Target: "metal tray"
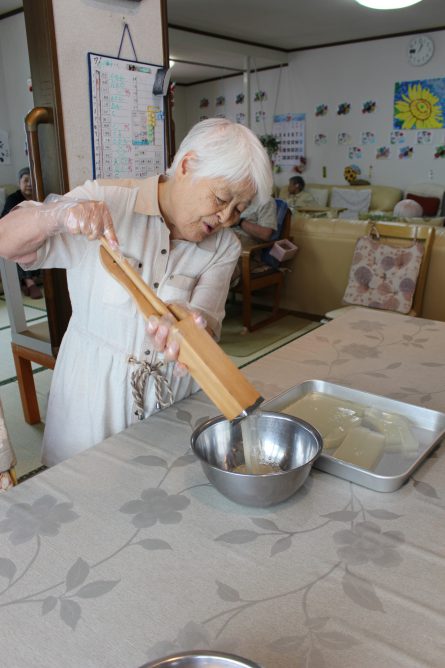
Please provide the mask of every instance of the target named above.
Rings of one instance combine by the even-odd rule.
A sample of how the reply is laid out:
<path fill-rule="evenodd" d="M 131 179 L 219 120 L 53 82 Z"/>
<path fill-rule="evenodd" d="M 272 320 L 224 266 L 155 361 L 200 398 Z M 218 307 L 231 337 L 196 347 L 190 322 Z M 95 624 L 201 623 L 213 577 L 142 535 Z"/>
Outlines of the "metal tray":
<path fill-rule="evenodd" d="M 262 408 L 285 413 L 285 407 L 311 393 L 321 394 L 396 414 L 409 420 L 412 432 L 419 441 L 418 452 L 411 455 L 385 452 L 377 465 L 372 471 L 338 459 L 333 455 L 323 452 L 314 464 L 314 467 L 342 478 L 377 491 L 388 492 L 397 490 L 440 443 L 445 434 L 445 414 L 440 412 L 373 394 L 320 380 L 309 380 L 264 403 Z"/>

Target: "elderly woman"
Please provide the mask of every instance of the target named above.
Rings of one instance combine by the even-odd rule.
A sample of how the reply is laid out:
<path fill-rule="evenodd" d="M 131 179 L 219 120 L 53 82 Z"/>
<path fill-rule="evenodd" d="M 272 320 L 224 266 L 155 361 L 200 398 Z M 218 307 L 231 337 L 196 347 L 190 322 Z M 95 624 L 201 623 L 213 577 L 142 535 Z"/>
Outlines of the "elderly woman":
<path fill-rule="evenodd" d="M 215 336 L 219 335 L 230 279 L 240 251 L 239 243 L 230 228 L 252 201 L 260 204 L 268 200 L 272 185 L 271 167 L 267 154 L 256 136 L 248 128 L 227 120 L 214 118 L 203 121 L 194 126 L 182 142 L 171 166 L 164 175 L 140 180 L 107 180 L 89 181 L 73 190 L 65 198 L 42 204 L 26 202 L 4 218 L 0 227 L 0 254 L 19 262 L 27 268 L 66 268 L 73 313 L 59 352 L 50 392 L 43 446 L 43 464 L 53 465 L 93 445 L 162 407 L 187 396 L 199 388 L 188 374 L 172 374 L 179 346 L 167 343 L 169 325 L 152 317 L 146 325 L 126 291 L 105 270 L 100 263 L 98 238 L 102 235 L 127 258 L 162 300 L 185 304 L 204 319 Z"/>

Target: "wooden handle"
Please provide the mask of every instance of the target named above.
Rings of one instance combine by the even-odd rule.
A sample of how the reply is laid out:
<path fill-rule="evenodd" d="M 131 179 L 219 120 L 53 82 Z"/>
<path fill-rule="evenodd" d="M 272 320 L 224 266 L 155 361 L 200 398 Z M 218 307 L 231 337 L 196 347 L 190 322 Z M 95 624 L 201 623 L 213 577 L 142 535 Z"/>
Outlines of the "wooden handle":
<path fill-rule="evenodd" d="M 122 255 L 121 253 L 113 250 L 105 237 L 100 237 L 101 244 L 123 272 L 137 288 L 139 292 L 143 295 L 152 306 L 155 312 L 160 316 L 171 313 L 167 305 L 160 299 L 157 296 Z"/>
<path fill-rule="evenodd" d="M 105 269 L 129 292 L 141 314 L 146 318 L 152 315 L 158 315 L 157 311 L 141 292 L 137 288 L 132 281 L 107 251 L 103 245 L 101 245 L 99 253 L 101 262 Z"/>
<path fill-rule="evenodd" d="M 180 345 L 179 360 L 186 365 L 190 373 L 206 394 L 224 415 L 227 419 L 232 420 L 241 416 L 244 412 L 248 413 L 252 409 L 260 404 L 263 399 L 256 389 L 247 379 L 205 329 L 199 329 L 191 316 L 178 322 L 174 327 L 177 332 L 178 340 Z"/>
<path fill-rule="evenodd" d="M 192 314 L 186 309 L 178 304 L 167 305 L 154 293 L 122 255 L 112 249 L 106 239 L 101 238 L 100 257 L 105 268 L 130 292 L 142 314 L 146 316 L 154 314 L 161 316 L 169 313 L 175 321 L 172 327 L 172 335 L 179 341 L 179 361 L 186 365 L 190 373 L 202 389 L 229 421 L 237 418 L 257 406 L 262 400 L 261 396 L 205 329 L 197 327 Z"/>

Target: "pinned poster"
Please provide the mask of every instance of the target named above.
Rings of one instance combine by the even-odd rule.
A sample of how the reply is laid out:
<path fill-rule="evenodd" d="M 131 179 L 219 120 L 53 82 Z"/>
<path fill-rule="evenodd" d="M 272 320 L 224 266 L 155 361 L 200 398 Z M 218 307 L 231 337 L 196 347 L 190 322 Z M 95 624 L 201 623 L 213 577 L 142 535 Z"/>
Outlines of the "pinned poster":
<path fill-rule="evenodd" d="M 327 144 L 327 135 L 323 133 L 318 133 L 314 135 L 314 144 L 317 146 Z"/>
<path fill-rule="evenodd" d="M 346 132 L 339 132 L 337 135 L 337 144 L 340 145 L 346 145 L 351 144 L 352 140 L 352 138 L 350 134 Z"/>
<path fill-rule="evenodd" d="M 361 142 L 363 146 L 371 144 L 374 144 L 376 140 L 374 132 L 369 131 L 365 131 L 361 133 Z"/>
<path fill-rule="evenodd" d="M 406 140 L 404 131 L 399 131 L 395 130 L 397 131 L 392 131 L 390 135 L 390 143 L 393 144 L 401 144 L 405 143 Z"/>
<path fill-rule="evenodd" d="M 11 164 L 11 160 L 9 144 L 9 136 L 7 131 L 0 129 L 0 165 L 7 165 Z"/>
<path fill-rule="evenodd" d="M 432 131 L 428 130 L 419 130 L 421 131 L 417 131 L 417 144 L 422 144 L 420 145 L 429 144 L 432 142 Z"/>
<path fill-rule="evenodd" d="M 389 159 L 391 154 L 391 150 L 389 146 L 381 146 L 376 149 L 376 159 Z"/>
<path fill-rule="evenodd" d="M 348 158 L 351 159 L 361 159 L 363 155 L 362 148 L 357 146 L 353 146 L 348 149 Z"/>
<path fill-rule="evenodd" d="M 414 152 L 414 148 L 411 146 L 404 146 L 399 149 L 399 159 L 411 159 L 413 156 Z"/>

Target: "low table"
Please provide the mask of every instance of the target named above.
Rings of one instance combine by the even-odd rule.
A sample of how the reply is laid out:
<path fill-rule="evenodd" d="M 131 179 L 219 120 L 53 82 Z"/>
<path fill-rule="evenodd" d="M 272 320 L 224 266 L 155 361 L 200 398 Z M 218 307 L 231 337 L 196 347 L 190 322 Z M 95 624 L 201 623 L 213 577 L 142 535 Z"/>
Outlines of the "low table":
<path fill-rule="evenodd" d="M 345 208 L 339 208 L 327 207 L 308 206 L 304 207 L 297 207 L 294 212 L 295 214 L 302 213 L 309 213 L 313 214 L 322 213 L 332 213 L 332 217 L 338 217 L 339 213 L 346 210 Z"/>

